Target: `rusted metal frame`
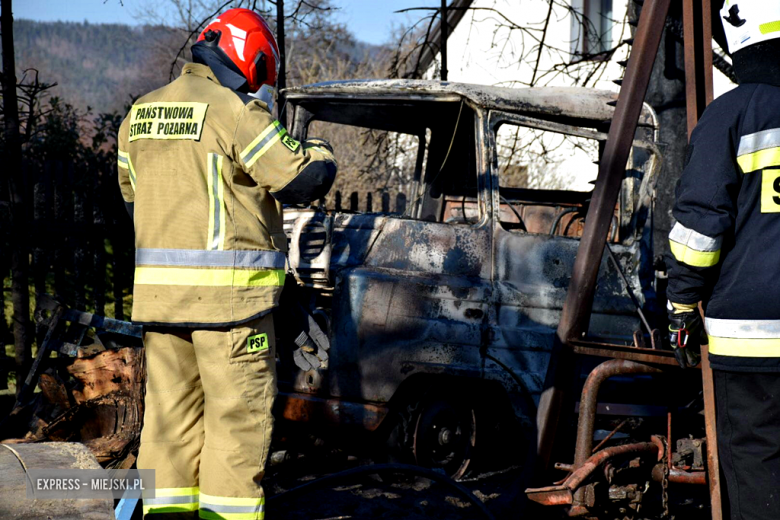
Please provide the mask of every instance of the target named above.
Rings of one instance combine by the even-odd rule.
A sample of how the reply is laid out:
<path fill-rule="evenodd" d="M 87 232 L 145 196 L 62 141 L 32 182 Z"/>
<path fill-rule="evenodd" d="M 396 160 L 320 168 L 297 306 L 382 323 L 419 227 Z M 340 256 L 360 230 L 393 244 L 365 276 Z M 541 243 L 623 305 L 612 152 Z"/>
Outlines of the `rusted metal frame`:
<path fill-rule="evenodd" d="M 618 433 L 621 428 L 628 422 L 628 419 L 625 419 L 619 423 L 614 429 L 591 450 L 591 454 L 595 454 L 598 451 L 608 442 L 612 439 L 614 435 Z M 557 470 L 557 463 L 556 468 Z"/>
<path fill-rule="evenodd" d="M 592 452 L 594 428 L 598 402 L 598 393 L 602 383 L 613 376 L 627 374 L 655 374 L 662 373 L 661 369 L 647 365 L 619 359 L 614 359 L 602 363 L 589 374 L 582 391 L 579 412 L 576 446 L 574 456 L 574 464 L 575 472 L 586 464 Z M 584 490 L 578 490 L 573 500 L 575 505 L 582 505 L 583 501 Z"/>
<path fill-rule="evenodd" d="M 712 26 L 710 0 L 683 0 L 683 35 L 685 70 L 686 92 L 687 124 L 689 139 L 693 130 L 706 107 L 713 99 L 712 54 Z"/>
<path fill-rule="evenodd" d="M 575 354 L 579 354 L 628 360 L 643 363 L 647 363 L 659 365 L 679 366 L 672 351 L 641 348 L 630 346 L 584 341 L 578 341 L 572 340 L 570 343 Z"/>
<path fill-rule="evenodd" d="M 448 81 L 447 58 L 447 47 L 448 29 L 447 0 L 441 0 L 440 19 L 441 20 L 440 27 L 440 46 L 441 68 L 440 76 L 442 81 Z"/>
<path fill-rule="evenodd" d="M 707 473 L 709 478 L 710 500 L 713 520 L 721 520 L 723 516 L 720 483 L 719 460 L 717 449 L 716 413 L 713 376 L 708 357 L 708 345 L 701 345 L 701 360 L 704 404 L 704 408 L 707 457 Z"/>
<path fill-rule="evenodd" d="M 526 493 L 531 500 L 546 505 L 571 505 L 575 503 L 575 493 L 586 480 L 601 466 L 608 461 L 616 457 L 630 455 L 655 452 L 657 457 L 660 448 L 658 442 L 643 442 L 610 447 L 600 451 L 591 457 L 579 468 L 572 472 L 562 485 L 531 489 L 527 489 Z M 577 510 L 573 516 L 584 513 L 586 511 Z"/>
<path fill-rule="evenodd" d="M 706 485 L 707 481 L 707 472 L 703 471 L 689 472 L 675 468 L 669 469 L 668 481 L 672 483 L 683 484 Z"/>
<path fill-rule="evenodd" d="M 538 439 L 537 446 L 537 474 L 547 470 L 557 432 L 558 421 L 565 402 L 569 402 L 570 387 L 574 373 L 574 355 L 568 341 L 585 335 L 591 313 L 597 277 L 606 240 L 629 154 L 671 0 L 652 0 L 644 3 L 634 41 L 635 52 L 631 53 L 606 144 L 600 163 L 598 177 L 581 240 L 555 340 L 537 416 Z"/>

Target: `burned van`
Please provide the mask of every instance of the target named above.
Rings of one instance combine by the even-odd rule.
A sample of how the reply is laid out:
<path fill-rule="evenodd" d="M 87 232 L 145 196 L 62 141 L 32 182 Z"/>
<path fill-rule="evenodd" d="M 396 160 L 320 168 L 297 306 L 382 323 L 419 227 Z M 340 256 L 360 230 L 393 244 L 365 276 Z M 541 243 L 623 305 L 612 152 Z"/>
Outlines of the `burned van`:
<path fill-rule="evenodd" d="M 329 200 L 304 208 L 286 207 L 283 218 L 289 241 L 289 287 L 284 291 L 285 306 L 298 314 L 297 327 L 280 326 L 279 396 L 275 412 L 282 421 L 314 423 L 385 433 L 383 438 L 404 458 L 461 477 L 507 416 L 520 428 L 531 430 L 597 171 L 617 95 L 599 90 L 570 88 L 504 88 L 419 80 L 332 81 L 285 91 L 290 133 L 297 139 L 313 136 L 326 138 L 349 127 L 358 136 L 380 131 L 405 151 L 393 164 L 405 169 L 404 190 L 371 207 Z M 637 306 L 651 316 L 657 311 L 651 235 L 654 182 L 662 160 L 656 145 L 657 123 L 653 109 L 644 105 L 602 262 L 587 341 L 624 345 L 654 341 L 640 320 Z M 373 152 L 366 138 L 365 153 Z"/>

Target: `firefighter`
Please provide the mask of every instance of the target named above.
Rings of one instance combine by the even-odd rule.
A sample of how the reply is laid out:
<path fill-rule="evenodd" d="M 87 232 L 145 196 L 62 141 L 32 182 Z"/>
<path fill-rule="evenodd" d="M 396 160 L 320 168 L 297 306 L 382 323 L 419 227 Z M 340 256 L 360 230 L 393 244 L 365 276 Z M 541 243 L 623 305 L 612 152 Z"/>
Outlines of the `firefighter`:
<path fill-rule="evenodd" d="M 728 0 L 720 13 L 739 86 L 710 103 L 692 134 L 683 174 L 677 189 L 673 217 L 677 220 L 671 231 L 668 293 L 671 343 L 680 364 L 686 367 L 698 364 L 700 343 L 708 340 L 717 406 L 718 451 L 733 519 L 780 519 L 780 330 L 780 164 L 780 3 L 775 0 Z M 701 301 L 705 312 L 704 327 L 696 305 Z M 701 337 L 705 327 L 708 339 Z"/>
<path fill-rule="evenodd" d="M 263 519 L 264 513 L 263 477 L 273 423 L 271 408 L 276 393 L 275 338 L 271 312 L 278 303 L 284 281 L 287 244 L 282 225 L 282 204 L 316 201 L 329 191 L 337 170 L 331 148 L 324 140 L 295 141 L 271 114 L 279 61 L 277 43 L 263 18 L 249 9 L 230 9 L 211 22 L 192 47 L 193 62 L 185 65 L 180 76 L 171 83 L 138 99 L 121 125 L 118 138 L 118 167 L 121 193 L 134 219 L 136 254 L 132 320 L 143 325 L 147 375 L 144 421 L 137 467 L 155 470 L 155 496 L 144 499 L 144 514 L 153 518 L 168 514 L 184 518 Z"/>

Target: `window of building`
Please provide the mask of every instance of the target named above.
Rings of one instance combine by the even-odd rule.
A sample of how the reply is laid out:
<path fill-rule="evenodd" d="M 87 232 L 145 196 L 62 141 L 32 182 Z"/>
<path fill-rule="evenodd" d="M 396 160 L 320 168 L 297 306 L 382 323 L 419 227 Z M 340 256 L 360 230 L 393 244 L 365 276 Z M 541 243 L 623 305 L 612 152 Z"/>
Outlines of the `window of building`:
<path fill-rule="evenodd" d="M 571 37 L 572 43 L 571 54 L 583 56 L 591 56 L 603 53 L 613 48 L 613 28 L 615 24 L 613 6 L 613 0 L 572 0 L 572 32 Z"/>

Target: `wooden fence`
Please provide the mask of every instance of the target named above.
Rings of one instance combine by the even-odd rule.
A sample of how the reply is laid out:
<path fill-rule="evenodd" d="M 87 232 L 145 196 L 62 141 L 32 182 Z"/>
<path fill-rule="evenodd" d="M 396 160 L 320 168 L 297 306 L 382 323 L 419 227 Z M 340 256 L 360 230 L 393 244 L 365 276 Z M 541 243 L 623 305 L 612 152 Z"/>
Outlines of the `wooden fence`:
<path fill-rule="evenodd" d="M 358 192 L 356 191 L 349 193 L 347 197 L 340 191 L 336 191 L 330 194 L 324 203 L 328 209 L 333 209 L 337 211 L 364 212 L 369 213 L 374 212 L 403 214 L 406 210 L 407 204 L 407 197 L 405 193 L 399 192 L 392 194 L 388 191 L 366 192 Z"/>

